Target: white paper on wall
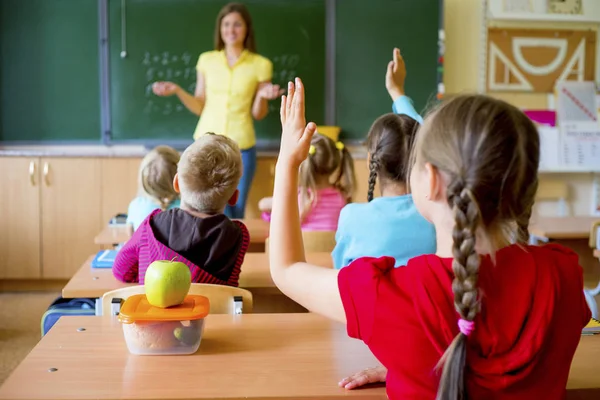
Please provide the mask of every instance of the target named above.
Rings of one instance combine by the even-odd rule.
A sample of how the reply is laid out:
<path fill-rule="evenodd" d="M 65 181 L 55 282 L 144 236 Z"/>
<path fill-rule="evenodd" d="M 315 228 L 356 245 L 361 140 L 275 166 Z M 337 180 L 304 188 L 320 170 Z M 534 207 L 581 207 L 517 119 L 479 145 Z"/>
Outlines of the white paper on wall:
<path fill-rule="evenodd" d="M 540 126 L 538 130 L 540 138 L 540 161 L 539 170 L 554 170 L 560 168 L 560 132 L 558 128 L 554 127 L 546 127 Z"/>
<path fill-rule="evenodd" d="M 563 164 L 568 167 L 577 167 L 593 169 L 600 169 L 600 127 L 597 122 L 573 122 L 561 124 L 561 151 Z"/>

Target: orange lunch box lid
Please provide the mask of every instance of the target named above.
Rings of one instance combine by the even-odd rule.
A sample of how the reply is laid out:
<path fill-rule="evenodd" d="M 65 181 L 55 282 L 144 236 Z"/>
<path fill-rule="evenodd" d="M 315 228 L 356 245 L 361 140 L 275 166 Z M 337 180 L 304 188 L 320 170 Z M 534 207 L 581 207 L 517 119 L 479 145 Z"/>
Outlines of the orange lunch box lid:
<path fill-rule="evenodd" d="M 145 294 L 137 294 L 126 299 L 119 312 L 118 318 L 121 323 L 129 324 L 139 322 L 154 322 L 195 320 L 202 319 L 208 315 L 210 308 L 210 303 L 208 298 L 200 295 L 188 295 L 180 305 L 167 308 L 162 308 L 153 306 L 149 303 Z"/>

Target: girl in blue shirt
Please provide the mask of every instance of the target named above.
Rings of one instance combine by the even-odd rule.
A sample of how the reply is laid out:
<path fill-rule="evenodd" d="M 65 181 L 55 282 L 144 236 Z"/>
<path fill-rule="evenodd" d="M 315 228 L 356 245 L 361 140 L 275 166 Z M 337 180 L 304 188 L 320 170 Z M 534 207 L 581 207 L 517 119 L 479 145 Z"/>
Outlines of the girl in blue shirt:
<path fill-rule="evenodd" d="M 418 213 L 406 186 L 408 166 L 412 144 L 419 124 L 415 119 L 422 120 L 413 107 L 409 98 L 404 95 L 404 81 L 406 74 L 404 63 L 397 49 L 394 49 L 394 61 L 390 62 L 386 76 L 386 87 L 394 102 L 394 111 L 398 114 L 386 114 L 377 119 L 372 126 L 367 137 L 367 146 L 370 172 L 369 181 L 368 203 L 357 203 L 349 204 L 342 209 L 336 234 L 336 246 L 332 254 L 335 268 L 339 269 L 348 265 L 357 258 L 366 256 L 379 257 L 384 255 L 395 257 L 396 266 L 406 265 L 409 259 L 422 254 L 433 254 L 436 250 L 435 228 Z M 381 197 L 373 199 L 373 192 L 378 179 Z"/>
<path fill-rule="evenodd" d="M 158 209 L 166 210 L 180 207 L 180 200 L 178 195 L 173 186 L 174 177 L 177 172 L 177 166 L 181 155 L 174 149 L 168 146 L 158 146 L 148 153 L 142 161 L 139 171 L 139 187 L 138 196 L 131 201 L 128 210 L 127 223 L 132 225 L 135 231 L 151 212 Z"/>

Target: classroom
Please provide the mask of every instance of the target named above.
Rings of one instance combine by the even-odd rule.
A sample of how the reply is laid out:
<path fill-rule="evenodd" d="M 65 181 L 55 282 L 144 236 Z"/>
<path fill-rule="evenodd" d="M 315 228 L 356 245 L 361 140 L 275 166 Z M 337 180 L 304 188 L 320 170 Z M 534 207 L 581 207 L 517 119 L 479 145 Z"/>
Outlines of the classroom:
<path fill-rule="evenodd" d="M 0 0 L 0 252 L 0 399 L 448 399 L 600 399 L 600 0 Z"/>

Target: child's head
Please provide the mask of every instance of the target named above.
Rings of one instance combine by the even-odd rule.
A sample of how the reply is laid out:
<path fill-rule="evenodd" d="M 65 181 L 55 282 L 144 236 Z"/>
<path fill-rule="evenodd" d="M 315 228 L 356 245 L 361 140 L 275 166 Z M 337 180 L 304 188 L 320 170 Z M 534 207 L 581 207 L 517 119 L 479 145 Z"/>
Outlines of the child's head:
<path fill-rule="evenodd" d="M 168 146 L 158 146 L 148 153 L 142 160 L 139 171 L 139 186 L 140 194 L 149 197 L 158 202 L 163 210 L 167 208 L 172 201 L 179 197 L 173 186 L 173 179 L 177 172 L 177 167 L 180 157 L 179 153 L 174 149 Z"/>
<path fill-rule="evenodd" d="M 539 160 L 539 135 L 533 123 L 518 109 L 502 101 L 481 95 L 467 95 L 457 97 L 442 105 L 427 118 L 417 135 L 413 155 L 414 165 L 411 172 L 411 187 L 418 210 L 436 225 L 436 229 L 448 229 L 449 223 L 453 223 L 452 234 L 453 269 L 455 277 L 453 285 L 455 307 L 464 321 L 473 321 L 480 308 L 477 283 L 480 260 L 476 246 L 488 246 L 491 251 L 510 241 L 510 235 L 517 234 L 519 243 L 526 243 L 528 238 L 528 223 L 538 182 L 537 175 Z M 437 398 L 459 398 L 457 392 L 463 391 L 463 372 L 465 364 L 466 335 L 460 332 L 444 355 L 444 367 Z"/>
<path fill-rule="evenodd" d="M 415 135 L 419 124 L 412 117 L 390 113 L 380 117 L 373 123 L 368 134 L 366 143 L 369 156 L 369 169 L 370 173 L 369 178 L 368 199 L 369 203 L 373 198 L 373 191 L 378 177 L 382 186 L 390 183 L 405 184 L 407 180 L 407 173 L 411 150 Z"/>
<path fill-rule="evenodd" d="M 237 200 L 237 187 L 242 174 L 242 163 L 240 149 L 234 141 L 224 136 L 208 133 L 199 138 L 183 152 L 179 163 L 175 185 L 176 190 L 180 191 L 181 195 L 182 206 L 190 208 L 195 211 L 208 214 L 222 213 L 227 204 L 235 204 Z"/>
<path fill-rule="evenodd" d="M 354 165 L 351 155 L 342 142 L 335 142 L 328 137 L 317 133 L 312 137 L 308 158 L 301 164 L 300 168 L 299 183 L 301 195 L 301 212 L 303 216 L 310 210 L 316 198 L 317 184 L 326 181 L 339 190 L 350 203 L 355 185 Z M 337 171 L 335 179 L 333 181 L 329 178 Z"/>

